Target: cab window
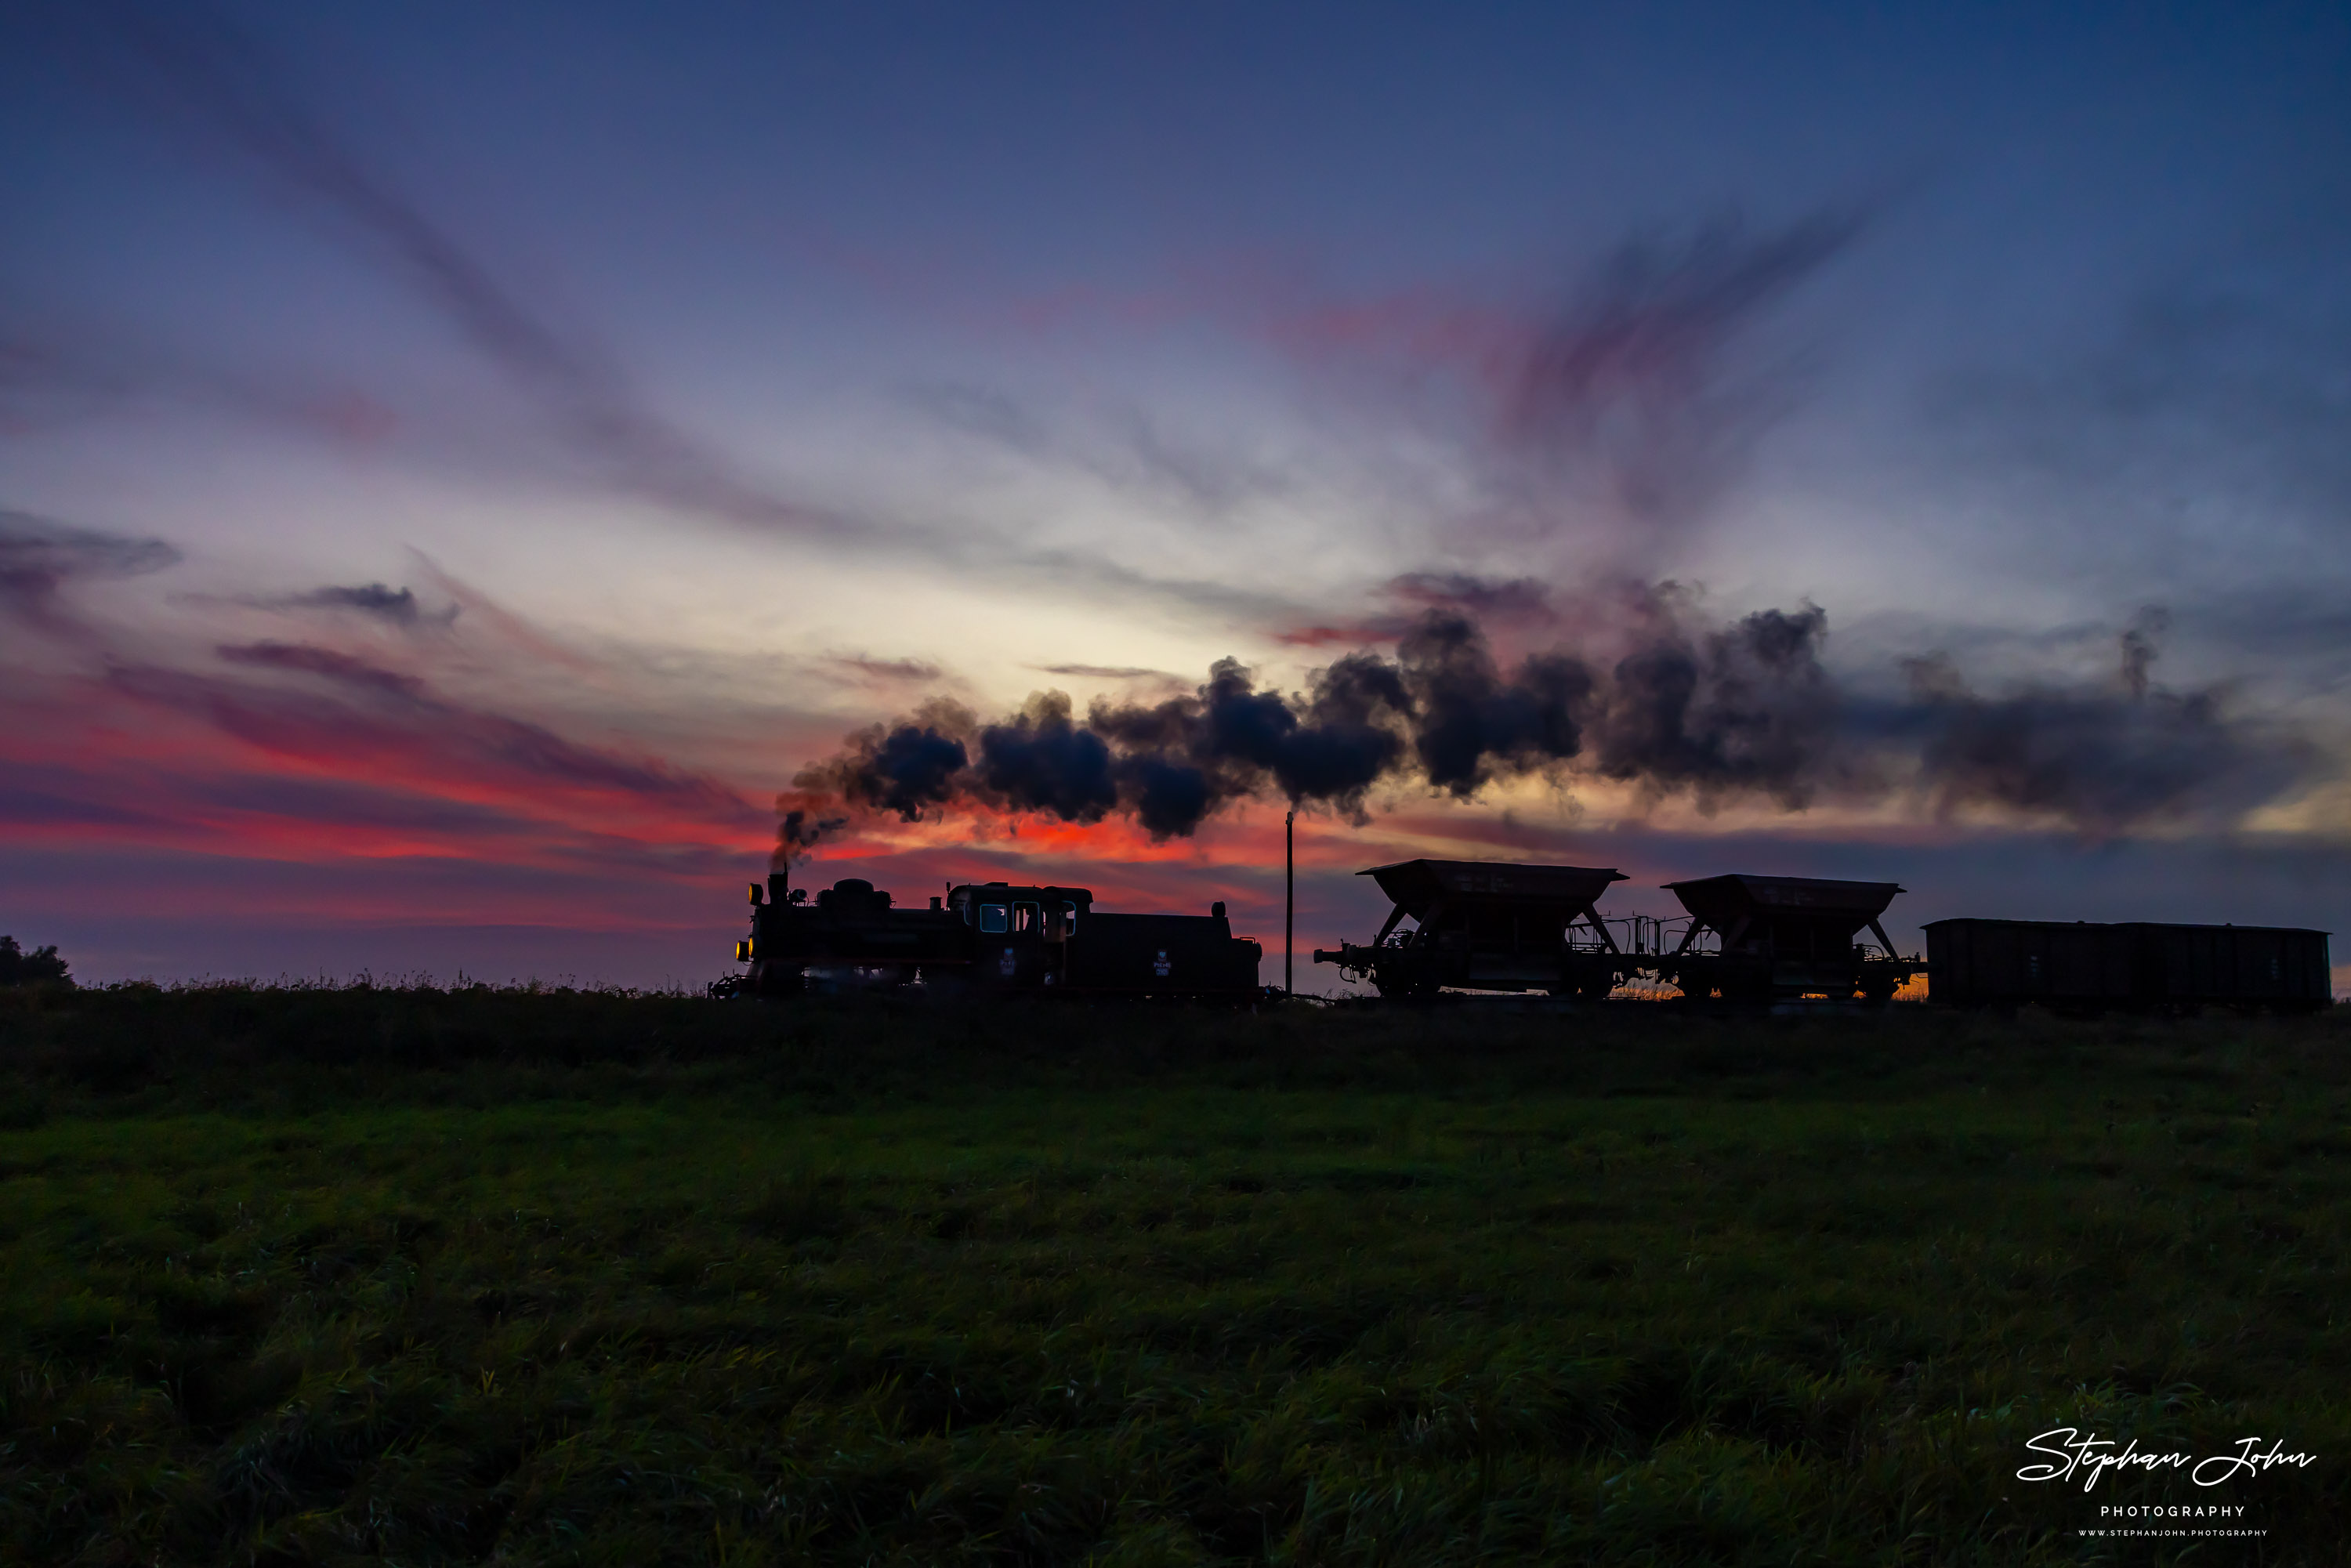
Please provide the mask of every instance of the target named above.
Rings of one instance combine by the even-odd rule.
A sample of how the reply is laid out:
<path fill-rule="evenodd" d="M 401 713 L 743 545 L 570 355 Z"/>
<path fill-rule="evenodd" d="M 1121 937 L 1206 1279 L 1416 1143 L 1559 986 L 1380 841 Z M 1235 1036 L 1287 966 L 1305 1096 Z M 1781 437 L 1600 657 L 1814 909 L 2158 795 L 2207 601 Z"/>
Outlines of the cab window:
<path fill-rule="evenodd" d="M 1066 933 L 1074 933 L 1077 926 L 1079 912 L 1078 907 L 1073 902 L 1065 902 L 1062 906 L 1064 912 L 1063 928 Z"/>
<path fill-rule="evenodd" d="M 987 934 L 1004 934 L 1008 929 L 1008 911 L 1005 905 L 993 904 L 980 905 L 979 930 Z"/>
<path fill-rule="evenodd" d="M 1021 936 L 1033 936 L 1037 934 L 1039 923 L 1039 904 L 1023 902 L 1015 904 L 1013 908 L 1014 916 L 1013 925 L 1014 934 Z"/>

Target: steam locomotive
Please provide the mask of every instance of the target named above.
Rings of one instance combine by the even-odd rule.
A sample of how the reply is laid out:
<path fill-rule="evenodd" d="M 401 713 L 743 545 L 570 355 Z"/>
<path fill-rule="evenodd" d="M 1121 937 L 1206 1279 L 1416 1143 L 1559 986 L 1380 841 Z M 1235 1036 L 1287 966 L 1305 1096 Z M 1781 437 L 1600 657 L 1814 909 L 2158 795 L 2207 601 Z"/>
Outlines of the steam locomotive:
<path fill-rule="evenodd" d="M 738 988 L 764 998 L 847 987 L 898 987 L 919 981 L 926 991 L 988 993 L 1035 991 L 1083 996 L 1157 997 L 1232 1001 L 1259 1000 L 1260 945 L 1233 936 L 1223 902 L 1215 903 L 1207 915 L 1096 912 L 1092 891 L 1081 887 L 966 883 L 929 899 L 929 908 L 895 908 L 891 894 L 861 878 L 845 878 L 813 894 L 789 887 L 788 873 L 749 885 L 753 935 L 737 945 L 737 959 L 750 966 Z"/>

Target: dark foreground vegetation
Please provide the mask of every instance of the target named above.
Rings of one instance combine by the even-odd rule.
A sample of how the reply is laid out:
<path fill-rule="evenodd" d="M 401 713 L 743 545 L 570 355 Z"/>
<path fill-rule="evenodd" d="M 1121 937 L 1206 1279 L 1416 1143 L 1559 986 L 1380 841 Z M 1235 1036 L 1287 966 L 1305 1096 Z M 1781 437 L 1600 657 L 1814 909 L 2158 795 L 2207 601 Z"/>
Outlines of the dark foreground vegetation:
<path fill-rule="evenodd" d="M 563 993 L 218 988 L 9 990 L 0 1004 L 0 1559 L 102 1563 L 501 1562 L 1841 1562 L 2343 1561 L 2351 1527 L 2351 1052 L 2346 1020 L 2006 1021 L 1900 1010 L 1874 1019 L 1679 1021 L 1647 1012 L 1282 1012 L 758 1004 Z M 2174 1471 L 2026 1484 L 2027 1439 L 2061 1426 L 2201 1458 L 2256 1435 L 2317 1461 L 2201 1489 Z M 2242 1506 L 2243 1539 L 2095 1537 L 2102 1506 Z"/>
<path fill-rule="evenodd" d="M 0 988 L 38 984 L 61 987 L 70 985 L 69 967 L 53 944 L 26 952 L 13 935 L 0 935 Z"/>

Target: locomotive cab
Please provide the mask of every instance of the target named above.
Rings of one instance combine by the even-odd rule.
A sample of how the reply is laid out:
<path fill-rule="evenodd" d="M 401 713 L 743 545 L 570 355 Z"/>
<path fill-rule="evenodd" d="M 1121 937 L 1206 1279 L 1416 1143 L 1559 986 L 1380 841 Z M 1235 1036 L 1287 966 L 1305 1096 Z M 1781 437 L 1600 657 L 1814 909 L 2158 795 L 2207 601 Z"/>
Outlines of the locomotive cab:
<path fill-rule="evenodd" d="M 1087 922 L 1093 894 L 1086 888 L 990 883 L 956 885 L 946 896 L 946 908 L 967 927 L 972 956 L 968 975 L 976 985 L 999 988 L 1061 988 L 1069 984 L 1070 942 Z"/>

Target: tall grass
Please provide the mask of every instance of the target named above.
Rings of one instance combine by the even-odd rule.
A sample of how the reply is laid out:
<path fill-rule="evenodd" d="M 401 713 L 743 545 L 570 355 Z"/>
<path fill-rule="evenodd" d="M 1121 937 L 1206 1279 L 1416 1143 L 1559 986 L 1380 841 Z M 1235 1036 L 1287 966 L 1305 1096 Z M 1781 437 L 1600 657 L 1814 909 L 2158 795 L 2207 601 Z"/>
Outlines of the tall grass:
<path fill-rule="evenodd" d="M 2343 1559 L 2351 1361 L 2343 1329 L 2351 1068 L 2339 1022 L 2001 1020 L 1917 1013 L 1785 1023 L 1441 1009 L 1403 1013 L 755 1005 L 597 994 L 208 988 L 86 992 L 0 1002 L 0 1552 L 35 1561 L 1078 1562 L 2029 1562 Z M 2026 1438 L 2061 1425 L 2205 1455 L 2260 1433 L 2319 1461 L 2208 1490 L 2146 1473 L 2074 1488 L 2019 1482 Z M 2101 1504 L 2244 1504 L 2248 1542 L 2098 1539 Z"/>

